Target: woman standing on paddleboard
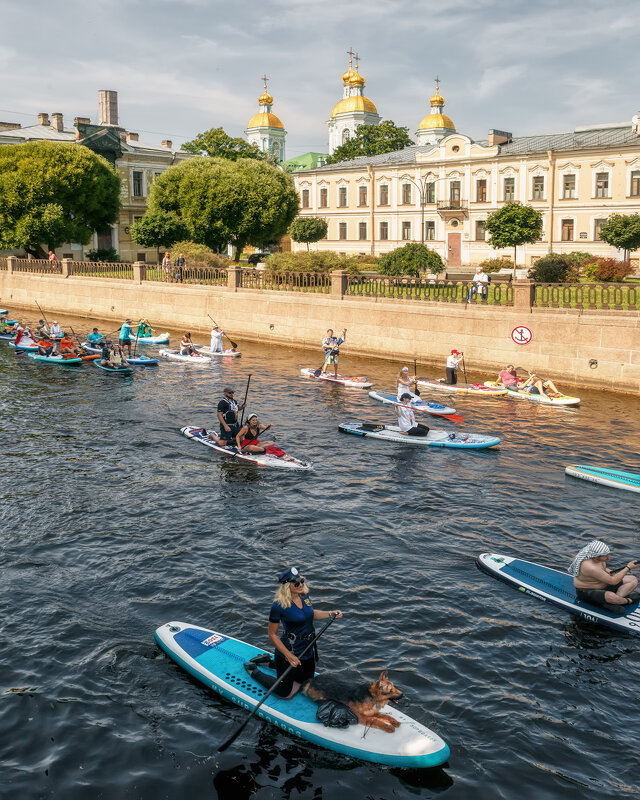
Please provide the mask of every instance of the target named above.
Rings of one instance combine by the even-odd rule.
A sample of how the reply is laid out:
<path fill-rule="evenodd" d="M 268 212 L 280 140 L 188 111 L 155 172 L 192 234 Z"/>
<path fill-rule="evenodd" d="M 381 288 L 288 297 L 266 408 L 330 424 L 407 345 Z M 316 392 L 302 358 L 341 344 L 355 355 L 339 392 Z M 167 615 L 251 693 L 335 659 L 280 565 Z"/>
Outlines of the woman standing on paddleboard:
<path fill-rule="evenodd" d="M 304 577 L 296 567 L 291 567 L 282 572 L 279 578 L 280 586 L 276 593 L 269 617 L 268 634 L 275 648 L 275 667 L 278 679 L 290 665 L 293 668 L 273 692 L 284 699 L 289 699 L 295 695 L 303 682 L 314 675 L 316 662 L 318 658 L 316 646 L 300 657 L 315 635 L 313 624 L 314 620 L 326 619 L 331 615 L 342 618 L 341 610 L 321 611 L 313 608 L 309 595 L 309 588 Z M 245 664 L 246 669 L 257 682 L 269 689 L 277 679 L 257 669 L 259 664 L 273 666 L 269 654 L 263 654 Z M 283 632 L 278 636 L 280 625 Z"/>

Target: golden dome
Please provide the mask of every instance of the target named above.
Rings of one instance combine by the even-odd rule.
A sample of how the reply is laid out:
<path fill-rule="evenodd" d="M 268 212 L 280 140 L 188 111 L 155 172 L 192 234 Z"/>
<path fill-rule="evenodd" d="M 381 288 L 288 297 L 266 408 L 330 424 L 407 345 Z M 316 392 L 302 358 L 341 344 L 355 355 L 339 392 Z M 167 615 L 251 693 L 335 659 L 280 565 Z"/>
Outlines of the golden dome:
<path fill-rule="evenodd" d="M 361 111 L 377 114 L 377 109 L 374 103 L 369 99 L 360 95 L 355 95 L 350 97 L 344 98 L 335 105 L 331 113 L 332 118 L 339 114 Z"/>
<path fill-rule="evenodd" d="M 356 71 L 355 71 L 349 80 L 349 86 L 359 86 L 364 87 L 365 83 L 365 79 Z"/>
<path fill-rule="evenodd" d="M 437 91 L 430 99 L 431 106 L 443 106 L 445 102 L 444 97 Z"/>
<path fill-rule="evenodd" d="M 260 105 L 273 105 L 273 97 L 266 91 L 257 99 Z"/>
<path fill-rule="evenodd" d="M 259 112 L 252 117 L 249 122 L 247 128 L 270 127 L 284 129 L 284 127 L 280 119 L 274 113 Z"/>
<path fill-rule="evenodd" d="M 443 114 L 434 114 L 432 113 L 425 117 L 420 124 L 418 130 L 435 129 L 447 129 L 455 131 L 455 127 L 450 117 Z"/>
<path fill-rule="evenodd" d="M 357 72 L 353 70 L 351 64 L 349 68 L 342 76 L 342 80 L 345 85 L 349 84 L 352 79 L 357 75 Z"/>

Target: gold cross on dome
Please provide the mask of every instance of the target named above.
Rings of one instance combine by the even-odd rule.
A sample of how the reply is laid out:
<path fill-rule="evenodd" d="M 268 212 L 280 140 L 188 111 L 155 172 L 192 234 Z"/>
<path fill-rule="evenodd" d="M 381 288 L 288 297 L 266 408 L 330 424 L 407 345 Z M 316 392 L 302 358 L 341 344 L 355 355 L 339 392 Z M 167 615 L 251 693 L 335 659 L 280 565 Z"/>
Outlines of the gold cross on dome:
<path fill-rule="evenodd" d="M 435 79 L 436 87 L 436 94 L 440 93 L 439 92 L 439 85 L 440 81 L 439 76 L 436 75 Z"/>
<path fill-rule="evenodd" d="M 360 58 L 358 53 L 355 53 L 355 71 L 358 72 L 358 70 L 359 62 Z"/>
<path fill-rule="evenodd" d="M 268 78 L 265 73 L 265 75 L 263 75 L 261 79 L 265 82 L 264 83 L 265 92 L 267 92 L 267 88 Z"/>
<path fill-rule="evenodd" d="M 352 63 L 354 55 L 356 55 L 351 47 L 350 47 L 347 53 L 349 57 L 349 64 L 350 68 L 352 67 Z"/>

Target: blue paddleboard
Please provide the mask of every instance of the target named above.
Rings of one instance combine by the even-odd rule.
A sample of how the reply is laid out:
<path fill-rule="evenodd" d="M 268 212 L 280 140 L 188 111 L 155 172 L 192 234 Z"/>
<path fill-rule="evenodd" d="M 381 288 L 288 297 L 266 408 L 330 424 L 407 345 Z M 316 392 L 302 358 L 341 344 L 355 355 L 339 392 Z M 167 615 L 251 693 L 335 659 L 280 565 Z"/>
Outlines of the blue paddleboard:
<path fill-rule="evenodd" d="M 584 465 L 571 465 L 566 467 L 565 472 L 567 475 L 603 485 L 635 492 L 640 492 L 640 474 L 626 472 L 594 466 Z"/>
<path fill-rule="evenodd" d="M 402 723 L 392 734 L 356 723 L 345 729 L 326 727 L 316 719 L 317 704 L 301 693 L 287 701 L 272 694 L 255 714 L 276 725 L 289 733 L 326 748 L 361 760 L 403 768 L 431 767 L 443 764 L 449 757 L 449 747 L 437 734 L 388 704 L 383 711 Z M 253 709 L 266 694 L 266 690 L 249 676 L 242 663 L 265 651 L 218 632 L 183 622 L 169 622 L 159 627 L 154 634 L 157 642 L 164 651 L 185 670 L 208 687 L 245 709 Z M 272 670 L 264 669 L 271 674 L 275 674 Z"/>

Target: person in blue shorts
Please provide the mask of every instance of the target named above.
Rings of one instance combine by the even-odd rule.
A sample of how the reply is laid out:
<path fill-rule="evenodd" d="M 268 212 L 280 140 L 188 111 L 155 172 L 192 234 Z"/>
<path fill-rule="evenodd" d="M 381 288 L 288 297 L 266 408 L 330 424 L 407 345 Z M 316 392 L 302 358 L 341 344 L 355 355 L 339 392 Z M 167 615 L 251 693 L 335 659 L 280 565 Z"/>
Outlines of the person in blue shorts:
<path fill-rule="evenodd" d="M 280 586 L 276 593 L 269 616 L 268 635 L 275 648 L 274 664 L 269 654 L 262 654 L 244 664 L 246 670 L 256 681 L 267 688 L 271 688 L 279 677 L 291 666 L 293 668 L 275 690 L 274 694 L 288 700 L 296 694 L 304 681 L 314 676 L 316 662 L 318 657 L 316 646 L 303 653 L 315 636 L 313 620 L 326 619 L 332 615 L 341 619 L 343 615 L 340 610 L 328 611 L 321 611 L 314 609 L 309 596 L 309 588 L 304 577 L 296 567 L 290 567 L 282 572 L 279 577 Z M 258 669 L 259 664 L 275 666 L 277 678 L 269 675 Z"/>
<path fill-rule="evenodd" d="M 337 377 L 337 372 L 339 361 L 339 347 L 346 339 L 347 328 L 343 330 L 341 337 L 335 337 L 332 329 L 327 329 L 327 336 L 322 340 L 322 345 L 325 355 L 325 361 L 322 368 L 322 374 L 326 374 L 328 366 L 333 365 L 334 371 L 334 377 Z"/>
<path fill-rule="evenodd" d="M 119 344 L 121 351 L 126 347 L 128 351 L 128 356 L 131 357 L 131 337 L 133 333 L 132 321 L 131 319 L 127 319 L 120 329 L 118 345 Z"/>

